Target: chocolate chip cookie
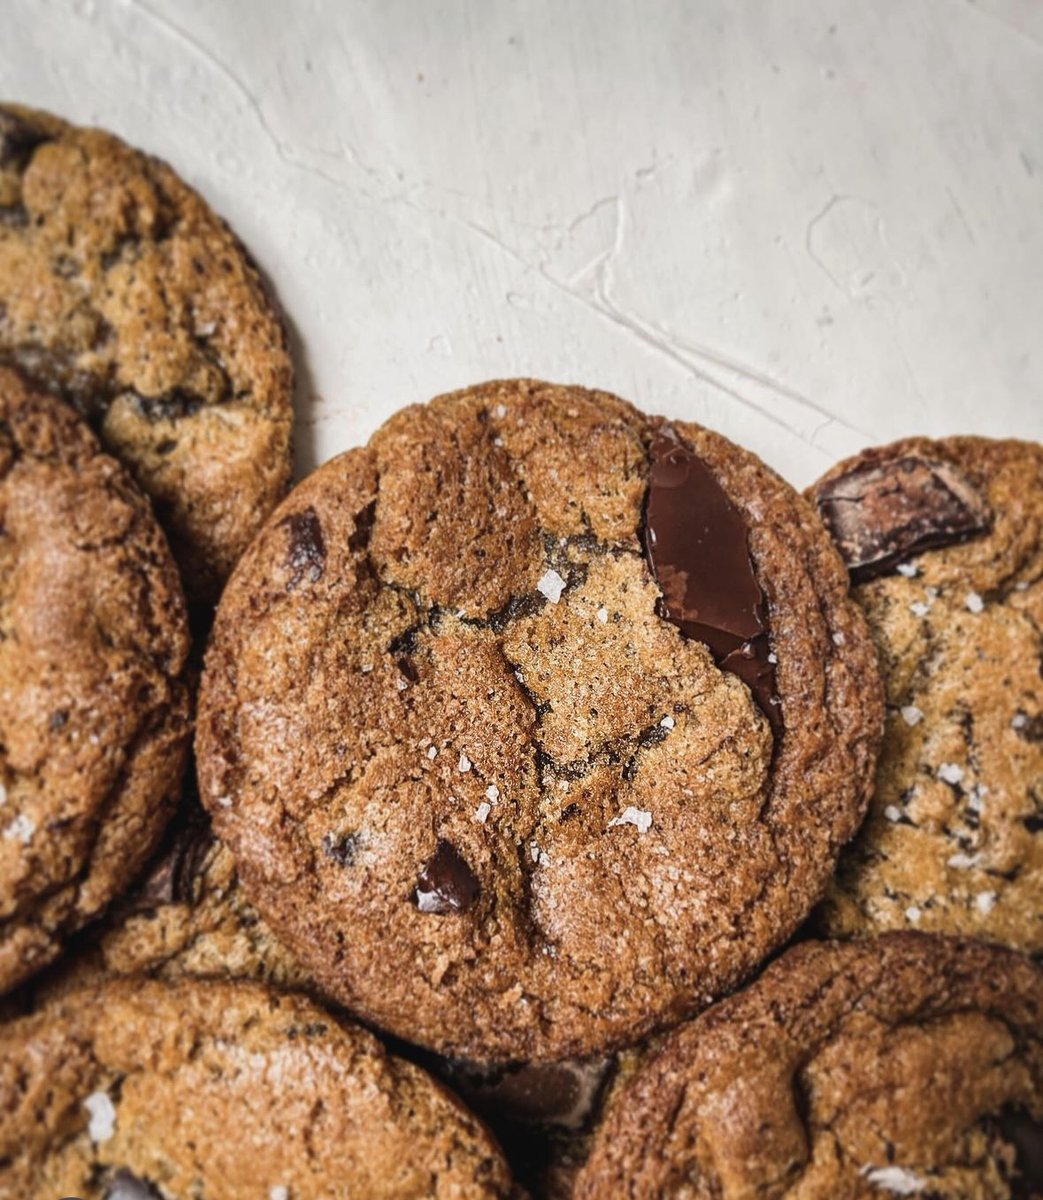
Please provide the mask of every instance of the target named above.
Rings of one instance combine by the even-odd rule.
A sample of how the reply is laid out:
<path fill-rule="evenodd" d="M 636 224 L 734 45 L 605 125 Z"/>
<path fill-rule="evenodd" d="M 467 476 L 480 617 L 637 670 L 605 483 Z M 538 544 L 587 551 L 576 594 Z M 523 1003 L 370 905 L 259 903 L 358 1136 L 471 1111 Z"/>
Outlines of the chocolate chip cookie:
<path fill-rule="evenodd" d="M 344 1197 L 431 1198 L 506 1198 L 513 1194 L 508 1171 L 493 1140 L 477 1120 L 419 1069 L 387 1054 L 370 1033 L 338 1021 L 306 999 L 247 984 L 120 980 L 68 996 L 36 1014 L 0 1026 L 0 1198 L 79 1196 L 87 1200 L 249 1197 L 290 1200 Z"/>
<path fill-rule="evenodd" d="M 175 565 L 146 499 L 71 409 L 51 398 L 30 392 L 17 374 L 0 369 L 0 994 L 54 959 L 68 935 L 102 910 L 154 851 L 177 797 L 190 737 L 187 689 L 182 677 L 189 645 L 185 605 Z"/>
<path fill-rule="evenodd" d="M 887 695 L 887 720 L 875 791 L 866 824 L 841 863 L 824 911 L 827 928 L 838 935 L 906 928 L 980 936 L 1035 953 L 1043 952 L 1043 511 L 1043 448 L 1038 444 L 967 437 L 934 441 L 915 439 L 868 451 L 833 468 L 811 491 L 848 564 L 880 654 Z"/>
<path fill-rule="evenodd" d="M 895 1196 L 1008 1200 L 1043 1196 L 1043 970 L 1012 950 L 970 942 L 903 932 L 864 942 L 800 944 L 789 951 L 745 991 L 726 1000 L 668 1038 L 663 1047 L 614 1097 L 576 1188 L 577 1200 L 598 1198 L 827 1197 L 843 1200 L 882 1200 Z"/>
<path fill-rule="evenodd" d="M 33 984 L 36 1001 L 116 975 L 146 974 L 168 979 L 191 977 L 258 981 L 280 989 L 315 993 L 313 982 L 289 951 L 278 941 L 239 888 L 235 863 L 229 851 L 212 835 L 207 818 L 190 803 L 183 803 L 160 848 L 142 876 L 114 903 L 105 918 L 86 931 L 60 963 Z"/>
<path fill-rule="evenodd" d="M 123 461 L 152 500 L 182 570 L 190 602 L 213 601 L 238 556 L 289 485 L 293 374 L 282 323 L 257 270 L 232 232 L 169 167 L 100 130 L 78 128 L 46 113 L 0 104 L 0 364 L 17 367 L 35 383 L 69 401 L 95 427 L 107 449 Z"/>
<path fill-rule="evenodd" d="M 219 610 L 201 691 L 197 746 L 202 797 L 257 909 L 328 993 L 383 1028 L 441 1052 L 482 1061 L 542 1061 L 601 1053 L 692 1011 L 733 986 L 794 929 L 821 894 L 838 852 L 862 818 L 883 714 L 873 650 L 839 557 L 809 505 L 753 456 L 706 429 L 650 418 L 608 394 L 522 380 L 487 384 L 398 412 L 369 442 L 315 471 L 276 512 L 236 569 Z"/>

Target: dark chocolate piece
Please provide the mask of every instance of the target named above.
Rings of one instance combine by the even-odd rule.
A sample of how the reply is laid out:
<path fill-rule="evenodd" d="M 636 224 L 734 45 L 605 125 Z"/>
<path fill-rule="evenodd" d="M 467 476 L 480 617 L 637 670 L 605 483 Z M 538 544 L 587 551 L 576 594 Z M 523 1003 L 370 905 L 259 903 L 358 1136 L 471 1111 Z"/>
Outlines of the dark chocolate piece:
<path fill-rule="evenodd" d="M 156 859 L 144 880 L 128 904 L 128 911 L 150 911 L 168 904 L 189 904 L 197 899 L 197 884 L 204 864 L 215 841 L 207 820 L 201 815 L 193 815 L 176 830 Z"/>
<path fill-rule="evenodd" d="M 492 1067 L 461 1060 L 448 1063 L 447 1072 L 450 1081 L 477 1111 L 504 1120 L 530 1125 L 548 1125 L 577 1131 L 587 1125 L 596 1108 L 610 1074 L 612 1061 L 608 1059 L 566 1060 L 554 1063 L 530 1063 Z"/>
<path fill-rule="evenodd" d="M 904 560 L 927 549 L 958 543 L 989 531 L 992 517 L 986 503 L 970 482 L 952 464 L 911 454 L 885 461 L 872 456 L 839 476 L 816 484 L 815 497 L 818 509 L 856 583 L 890 572 Z"/>
<path fill-rule="evenodd" d="M 199 395 L 182 388 L 174 388 L 157 396 L 145 396 L 138 393 L 133 394 L 140 412 L 151 422 L 163 420 L 179 420 L 196 414 L 204 407 L 205 401 Z"/>
<path fill-rule="evenodd" d="M 1043 1195 L 1043 1122 L 1035 1119 L 1022 1108 L 1006 1110 L 990 1122 L 994 1133 L 1013 1150 L 1013 1163 L 1010 1180 L 1012 1200 L 1033 1200 Z"/>
<path fill-rule="evenodd" d="M 421 912 L 440 914 L 465 911 L 473 905 L 479 893 L 478 880 L 467 863 L 452 844 L 444 840 L 439 840 L 434 853 L 420 871 L 414 894 L 414 901 Z"/>
<path fill-rule="evenodd" d="M 112 1177 L 107 1186 L 104 1195 L 104 1200 L 162 1200 L 160 1192 L 152 1185 L 134 1174 L 126 1168 L 119 1168 Z"/>
<path fill-rule="evenodd" d="M 305 578 L 313 583 L 321 579 L 324 572 L 326 557 L 326 549 L 320 521 L 313 507 L 309 506 L 301 512 L 292 514 L 284 518 L 279 524 L 289 531 L 289 544 L 287 564 L 293 573 L 286 586 L 287 591 L 294 590 Z"/>
<path fill-rule="evenodd" d="M 677 625 L 686 636 L 707 644 L 719 666 L 743 679 L 777 735 L 782 732 L 782 717 L 771 654 L 766 602 L 749 554 L 747 522 L 705 462 L 682 440 L 673 426 L 665 425 L 657 431 L 650 448 L 651 463 L 644 518 L 644 547 L 650 566 L 662 592 L 660 615 Z"/>

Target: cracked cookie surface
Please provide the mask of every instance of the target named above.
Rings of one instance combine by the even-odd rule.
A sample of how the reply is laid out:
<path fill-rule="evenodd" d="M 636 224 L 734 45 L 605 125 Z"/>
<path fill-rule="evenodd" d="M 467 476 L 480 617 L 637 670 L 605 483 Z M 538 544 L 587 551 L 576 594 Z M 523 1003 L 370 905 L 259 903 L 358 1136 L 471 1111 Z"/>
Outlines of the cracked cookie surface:
<path fill-rule="evenodd" d="M 190 602 L 213 602 L 239 555 L 289 485 L 293 371 L 281 322 L 260 275 L 231 231 L 169 167 L 103 131 L 74 127 L 49 114 L 0 104 L 0 365 L 18 368 L 37 385 L 70 402 L 96 429 L 106 448 L 126 465 L 152 500 L 181 569 Z"/>
<path fill-rule="evenodd" d="M 755 983 L 669 1036 L 663 1046 L 614 1096 L 576 1189 L 577 1200 L 599 1197 L 771 1198 L 777 1200 L 883 1200 L 898 1195 L 967 1200 L 1029 1200 L 1043 1193 L 1043 970 L 1012 950 L 971 942 L 900 932 L 869 942 L 801 943 L 771 965 Z"/>
<path fill-rule="evenodd" d="M 146 499 L 75 414 L 52 398 L 31 393 L 16 374 L 0 369 L 0 993 L 12 987 L 55 958 L 67 936 L 100 912 L 152 854 L 176 801 L 190 737 L 188 695 L 183 678 L 188 642 L 185 606 L 174 562 Z"/>
<path fill-rule="evenodd" d="M 873 652 L 835 550 L 807 504 L 753 456 L 696 425 L 675 427 L 748 526 L 748 555 L 765 599 L 783 728 L 778 738 L 747 684 L 656 611 L 662 597 L 641 547 L 651 445 L 666 425 L 607 394 L 520 380 L 487 384 L 399 412 L 363 448 L 341 455 L 302 483 L 271 519 L 236 571 L 220 607 L 204 676 L 197 743 L 202 798 L 238 864 L 242 885 L 261 913 L 328 993 L 385 1029 L 441 1052 L 484 1061 L 551 1059 L 601 1052 L 692 1011 L 733 985 L 791 933 L 822 892 L 836 855 L 861 818 L 879 734 L 880 704 Z M 692 576 L 720 568 L 711 556 Z"/>
<path fill-rule="evenodd" d="M 0 1025 L 0 1199 L 25 1200 L 32 1196 L 78 1196 L 88 1200 L 127 1198 L 226 1200 L 247 1196 L 308 1200 L 375 1195 L 395 1200 L 491 1200 L 515 1194 L 499 1149 L 475 1117 L 417 1068 L 392 1056 L 365 1030 L 336 1020 L 309 1000 L 250 984 L 122 980 L 70 994 L 36 1014 Z"/>
<path fill-rule="evenodd" d="M 878 647 L 887 698 L 886 729 L 869 816 L 852 846 L 843 855 L 823 913 L 828 931 L 842 935 L 906 928 L 980 936 L 1037 954 L 1043 951 L 1043 447 L 1034 443 L 969 438 L 914 439 L 867 451 L 833 468 L 811 490 L 857 575 L 869 573 L 854 589 Z"/>

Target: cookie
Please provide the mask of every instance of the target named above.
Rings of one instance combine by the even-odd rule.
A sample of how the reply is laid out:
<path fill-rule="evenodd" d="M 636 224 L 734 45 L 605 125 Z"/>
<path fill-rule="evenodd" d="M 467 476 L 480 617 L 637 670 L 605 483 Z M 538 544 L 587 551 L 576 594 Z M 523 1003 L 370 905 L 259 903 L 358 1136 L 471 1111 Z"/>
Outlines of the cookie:
<path fill-rule="evenodd" d="M 418 1068 L 392 1057 L 364 1029 L 337 1021 L 309 1000 L 248 984 L 121 980 L 71 995 L 37 1014 L 0 1026 L 0 1199 L 30 1196 L 77 1196 L 87 1200 L 174 1197 L 257 1197 L 281 1200 L 366 1196 L 394 1198 L 505 1198 L 513 1195 L 509 1174 L 497 1147 L 480 1123 Z"/>
<path fill-rule="evenodd" d="M 872 941 L 801 943 L 768 968 L 757 982 L 669 1036 L 660 1052 L 615 1095 L 576 1186 L 576 1200 L 607 1196 L 708 1198 L 831 1197 L 847 1200 L 885 1200 L 893 1195 L 1001 1200 L 1043 1196 L 1043 970 L 1019 954 L 997 946 L 901 932 Z"/>
<path fill-rule="evenodd" d="M 257 909 L 327 993 L 382 1028 L 445 1054 L 491 1063 L 596 1056 L 690 1012 L 733 986 L 794 929 L 821 894 L 838 851 L 861 819 L 882 719 L 873 651 L 837 553 L 807 503 L 747 451 L 702 428 L 647 417 L 611 395 L 523 380 L 487 384 L 400 411 L 369 442 L 320 468 L 275 512 L 236 570 L 220 605 L 202 682 L 197 740 L 201 795 Z"/>
<path fill-rule="evenodd" d="M 258 981 L 278 989 L 299 991 L 320 998 L 310 977 L 272 933 L 239 888 L 235 864 L 230 852 L 212 835 L 207 818 L 192 803 L 183 803 L 156 855 L 140 878 L 114 903 L 105 919 L 91 927 L 57 966 L 33 983 L 34 1002 L 86 986 L 106 977 L 145 974 L 164 979 L 205 978 Z"/>
<path fill-rule="evenodd" d="M 213 602 L 236 559 L 289 485 L 293 375 L 283 326 L 259 273 L 232 232 L 169 167 L 103 131 L 76 127 L 48 114 L 0 104 L 0 365 L 15 366 L 35 383 L 70 402 L 94 426 L 106 448 L 125 464 L 151 499 L 168 536 L 192 603 Z"/>
<path fill-rule="evenodd" d="M 857 583 L 853 593 L 867 617 L 881 659 L 887 698 L 886 729 L 870 811 L 861 833 L 842 859 L 823 914 L 826 928 L 838 936 L 905 928 L 980 936 L 1037 954 L 1043 952 L 1043 642 L 1043 448 L 1038 444 L 967 437 L 932 441 L 916 438 L 866 452 L 831 469 L 811 492 Z"/>
<path fill-rule="evenodd" d="M 68 935 L 94 917 L 139 871 L 157 845 L 177 797 L 190 737 L 188 694 L 183 678 L 189 643 L 184 600 L 173 559 L 147 501 L 73 411 L 52 398 L 31 393 L 16 374 L 0 368 L 0 994 L 53 960 Z"/>

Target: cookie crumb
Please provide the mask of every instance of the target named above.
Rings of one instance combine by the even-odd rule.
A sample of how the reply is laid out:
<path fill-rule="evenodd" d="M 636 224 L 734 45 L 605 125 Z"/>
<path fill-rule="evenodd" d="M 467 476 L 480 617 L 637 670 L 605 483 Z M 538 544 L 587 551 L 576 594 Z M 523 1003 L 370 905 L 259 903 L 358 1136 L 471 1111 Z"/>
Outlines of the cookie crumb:
<path fill-rule="evenodd" d="M 548 569 L 537 583 L 536 588 L 541 593 L 552 603 L 558 603 L 566 585 L 565 580 L 553 569 Z"/>
<path fill-rule="evenodd" d="M 910 704 L 901 707 L 900 712 L 903 719 L 908 726 L 912 727 L 917 725 L 922 720 L 924 715 L 922 710 L 917 705 Z"/>
<path fill-rule="evenodd" d="M 116 1120 L 116 1110 L 109 1095 L 103 1091 L 97 1091 L 88 1096 L 83 1103 L 83 1107 L 87 1109 L 89 1115 L 88 1134 L 92 1142 L 99 1143 L 109 1139 L 114 1135 Z"/>
<path fill-rule="evenodd" d="M 650 811 L 641 810 L 633 806 L 627 806 L 621 815 L 609 820 L 609 827 L 626 824 L 633 824 L 641 834 L 646 833 L 652 826 L 652 815 Z"/>

